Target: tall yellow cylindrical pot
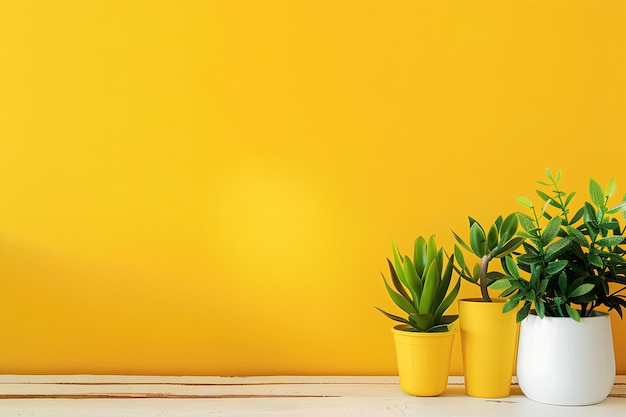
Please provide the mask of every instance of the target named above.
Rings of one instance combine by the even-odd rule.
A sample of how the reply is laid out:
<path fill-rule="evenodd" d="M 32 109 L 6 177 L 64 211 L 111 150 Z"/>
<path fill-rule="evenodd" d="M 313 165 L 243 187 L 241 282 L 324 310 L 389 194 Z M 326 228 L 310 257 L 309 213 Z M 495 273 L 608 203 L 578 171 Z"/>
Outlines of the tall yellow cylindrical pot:
<path fill-rule="evenodd" d="M 484 302 L 481 298 L 459 300 L 459 323 L 462 349 L 466 395 L 483 398 L 500 398 L 509 396 L 517 346 L 518 326 L 515 319 L 517 315 L 513 312 L 501 313 L 505 299 L 495 299 L 491 302 Z"/>
<path fill-rule="evenodd" d="M 392 329 L 395 341 L 397 362 L 401 388 L 405 393 L 416 396 L 436 396 L 442 394 L 447 388 L 452 347 L 456 331 L 436 333 L 410 332 L 402 330 L 408 326 L 398 325 Z"/>

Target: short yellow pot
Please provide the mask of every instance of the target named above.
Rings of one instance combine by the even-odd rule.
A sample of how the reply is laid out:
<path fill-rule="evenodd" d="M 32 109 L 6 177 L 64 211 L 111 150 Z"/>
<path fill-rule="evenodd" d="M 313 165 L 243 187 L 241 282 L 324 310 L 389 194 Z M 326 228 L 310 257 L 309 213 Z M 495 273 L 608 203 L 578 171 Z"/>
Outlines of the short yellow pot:
<path fill-rule="evenodd" d="M 436 333 L 411 332 L 403 331 L 407 326 L 399 324 L 392 329 L 396 347 L 396 354 L 401 388 L 405 393 L 416 396 L 436 396 L 442 394 L 447 388 L 452 347 L 456 331 Z"/>
<path fill-rule="evenodd" d="M 484 302 L 481 298 L 459 300 L 459 322 L 463 359 L 466 394 L 470 396 L 484 398 L 500 398 L 509 396 L 517 346 L 518 325 L 515 319 L 515 312 L 502 313 L 504 299 L 495 299 L 491 302 Z"/>

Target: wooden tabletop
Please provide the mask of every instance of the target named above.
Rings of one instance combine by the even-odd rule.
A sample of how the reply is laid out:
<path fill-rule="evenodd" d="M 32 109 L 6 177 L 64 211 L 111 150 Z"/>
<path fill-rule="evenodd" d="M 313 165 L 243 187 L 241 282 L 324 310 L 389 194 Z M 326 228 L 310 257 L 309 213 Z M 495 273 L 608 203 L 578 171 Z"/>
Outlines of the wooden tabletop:
<path fill-rule="evenodd" d="M 440 397 L 419 398 L 404 394 L 399 387 L 397 377 L 366 376 L 278 376 L 256 377 L 183 377 L 56 375 L 42 376 L 0 375 L 0 416 L 70 417 L 145 416 L 157 417 L 204 416 L 310 416 L 321 417 L 344 416 L 448 416 L 505 416 L 528 417 L 552 416 L 557 417 L 626 416 L 626 376 L 618 376 L 609 398 L 596 405 L 581 407 L 560 407 L 536 403 L 523 396 L 517 385 L 513 384 L 511 397 L 496 399 L 482 399 L 465 396 L 462 377 L 451 377 L 447 391 Z"/>

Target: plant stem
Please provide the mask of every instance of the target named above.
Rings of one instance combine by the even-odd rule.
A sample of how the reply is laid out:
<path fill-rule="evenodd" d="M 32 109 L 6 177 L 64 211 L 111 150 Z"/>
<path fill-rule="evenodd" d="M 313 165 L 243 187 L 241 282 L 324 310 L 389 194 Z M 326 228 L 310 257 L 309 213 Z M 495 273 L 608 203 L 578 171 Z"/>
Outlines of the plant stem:
<path fill-rule="evenodd" d="M 493 302 L 488 292 L 487 273 L 488 268 L 488 264 L 492 258 L 490 254 L 487 254 L 482 257 L 481 263 L 480 274 L 480 285 L 483 301 L 488 302 Z"/>

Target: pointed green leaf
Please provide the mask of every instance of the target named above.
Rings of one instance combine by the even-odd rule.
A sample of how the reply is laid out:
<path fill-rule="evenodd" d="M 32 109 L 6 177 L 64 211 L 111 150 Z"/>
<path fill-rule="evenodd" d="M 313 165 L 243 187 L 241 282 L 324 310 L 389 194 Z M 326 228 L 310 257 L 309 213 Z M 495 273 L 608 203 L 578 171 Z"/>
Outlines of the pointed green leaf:
<path fill-rule="evenodd" d="M 433 313 L 432 309 L 439 285 L 439 281 L 437 260 L 435 258 L 429 265 L 424 280 L 421 299 L 418 311 L 421 314 Z"/>
<path fill-rule="evenodd" d="M 521 246 L 525 239 L 525 238 L 521 237 L 517 237 L 512 239 L 508 242 L 492 256 L 499 258 L 510 255 L 514 251 Z"/>
<path fill-rule="evenodd" d="M 438 255 L 438 253 L 434 235 L 432 235 L 429 239 L 427 246 L 427 250 L 426 265 L 429 265 L 433 260 L 437 259 Z M 422 278 L 424 277 L 422 274 Z"/>
<path fill-rule="evenodd" d="M 403 266 L 401 261 L 402 257 L 396 246 L 395 242 L 392 242 L 392 248 L 394 261 L 395 269 L 400 280 L 400 281 L 408 287 L 408 283 L 404 274 Z"/>
<path fill-rule="evenodd" d="M 457 297 L 460 289 L 461 280 L 457 278 L 457 282 L 453 288 L 448 294 L 440 305 L 436 308 L 434 316 L 437 323 L 440 322 L 441 318 L 446 310 L 449 308 Z"/>
<path fill-rule="evenodd" d="M 594 253 L 590 253 L 589 255 L 588 253 L 588 259 L 590 263 L 594 266 L 599 268 L 603 268 L 604 266 L 603 259 L 602 261 L 601 257 Z"/>
<path fill-rule="evenodd" d="M 595 242 L 598 245 L 602 247 L 611 247 L 619 245 L 624 241 L 625 237 L 623 236 L 607 236 L 609 237 L 602 238 Z"/>
<path fill-rule="evenodd" d="M 570 318 L 574 319 L 575 321 L 580 322 L 580 316 L 579 312 L 570 306 L 566 304 L 565 306 L 568 314 Z"/>
<path fill-rule="evenodd" d="M 523 196 L 519 196 L 514 199 L 518 202 L 518 203 L 524 207 L 532 209 L 534 206 L 532 202 L 528 197 Z"/>
<path fill-rule="evenodd" d="M 594 289 L 595 285 L 590 283 L 586 283 L 581 285 L 576 288 L 569 294 L 568 295 L 569 298 L 573 298 L 581 296 L 588 293 Z"/>
<path fill-rule="evenodd" d="M 531 307 L 531 303 L 529 302 L 525 302 L 524 306 L 520 309 L 516 315 L 516 322 L 520 323 L 523 319 L 527 317 L 530 312 Z"/>
<path fill-rule="evenodd" d="M 396 290 L 404 297 L 408 300 L 412 302 L 410 297 L 406 291 L 404 286 L 401 283 L 397 275 L 396 271 L 391 262 L 388 258 L 387 260 L 388 264 L 392 281 L 393 284 Z"/>
<path fill-rule="evenodd" d="M 477 284 L 480 278 L 480 264 L 478 263 L 477 262 L 474 266 L 472 273 L 473 282 Z"/>
<path fill-rule="evenodd" d="M 549 168 L 545 168 L 545 171 L 547 176 L 551 181 L 556 182 L 554 179 L 553 175 L 550 169 Z"/>
<path fill-rule="evenodd" d="M 401 295 L 392 290 L 383 276 L 383 280 L 388 293 L 393 302 L 401 309 L 407 313 L 416 313 L 417 311 L 413 304 L 411 302 Z"/>
<path fill-rule="evenodd" d="M 547 261 L 552 261 L 563 251 L 570 245 L 573 238 L 569 236 L 565 236 L 557 240 L 545 249 L 545 256 Z"/>
<path fill-rule="evenodd" d="M 535 190 L 538 196 L 545 202 L 546 202 L 549 200 L 551 200 L 551 197 L 547 194 L 544 192 L 540 190 Z"/>
<path fill-rule="evenodd" d="M 575 241 L 580 245 L 585 247 L 589 247 L 589 244 L 584 234 L 577 229 L 567 224 L 566 228 L 568 235 L 569 235 L 574 238 Z"/>
<path fill-rule="evenodd" d="M 416 272 L 415 268 L 411 260 L 408 256 L 405 256 L 403 262 L 404 272 L 406 279 L 407 283 L 407 287 L 413 295 L 413 299 L 416 310 L 419 308 L 419 302 L 421 297 L 422 283 L 419 277 Z"/>
<path fill-rule="evenodd" d="M 624 201 L 614 206 L 607 211 L 607 214 L 615 214 L 619 212 L 623 212 L 622 213 L 626 212 L 626 201 Z"/>
<path fill-rule="evenodd" d="M 560 216 L 555 216 L 548 222 L 543 232 L 541 237 L 543 246 L 548 245 L 557 235 L 560 229 L 561 224 L 561 220 Z"/>
<path fill-rule="evenodd" d="M 591 177 L 589 185 L 589 192 L 592 202 L 598 207 L 604 207 L 605 202 L 604 198 L 604 194 L 602 188 L 598 182 Z"/>
<path fill-rule="evenodd" d="M 454 248 L 454 256 L 456 260 L 457 263 L 462 270 L 467 271 L 470 273 L 465 262 L 463 253 L 457 245 L 455 245 Z"/>
<path fill-rule="evenodd" d="M 381 309 L 377 307 L 375 307 L 376 309 L 382 313 L 387 317 L 395 321 L 397 321 L 406 324 L 411 325 L 411 323 L 407 320 L 401 317 L 388 313 Z"/>
<path fill-rule="evenodd" d="M 610 180 L 605 189 L 605 197 L 608 198 L 612 197 L 615 194 L 617 187 L 616 179 L 614 178 Z"/>
<path fill-rule="evenodd" d="M 504 220 L 500 229 L 500 235 L 502 241 L 507 241 L 513 237 L 517 231 L 518 226 L 519 222 L 517 213 L 513 213 L 509 215 Z"/>
<path fill-rule="evenodd" d="M 452 255 L 448 261 L 445 270 L 442 275 L 434 301 L 431 310 L 436 310 L 441 303 L 444 299 L 448 291 L 451 280 L 453 269 L 454 256 Z M 436 313 L 435 318 L 437 321 Z"/>
<path fill-rule="evenodd" d="M 423 273 L 426 266 L 427 250 L 426 251 L 427 245 L 426 240 L 421 236 L 415 240 L 414 245 L 414 258 L 413 262 L 418 276 L 423 276 Z"/>
<path fill-rule="evenodd" d="M 519 300 L 513 299 L 508 299 L 503 306 L 502 313 L 506 313 L 511 311 L 515 309 L 518 305 L 519 304 Z"/>
<path fill-rule="evenodd" d="M 473 253 L 477 256 L 481 258 L 486 254 L 486 237 L 483 229 L 478 223 L 474 223 L 470 229 L 470 243 Z"/>
<path fill-rule="evenodd" d="M 494 281 L 490 286 L 489 284 L 489 289 L 497 291 L 508 290 L 511 286 L 510 281 L 507 279 L 499 279 Z"/>
<path fill-rule="evenodd" d="M 472 252 L 471 248 L 453 231 L 452 232 L 452 233 L 457 241 L 463 248 L 469 252 Z"/>
<path fill-rule="evenodd" d="M 568 264 L 568 260 L 558 260 L 560 261 L 556 261 L 549 263 L 545 269 L 545 271 L 550 275 L 554 275 L 558 273 L 564 269 Z"/>
<path fill-rule="evenodd" d="M 519 269 L 517 265 L 509 255 L 505 259 L 505 263 L 507 272 L 513 277 L 517 279 L 521 279 Z"/>
<path fill-rule="evenodd" d="M 499 239 L 499 235 L 497 227 L 494 223 L 489 230 L 487 237 L 487 251 L 491 251 L 495 249 L 498 244 Z"/>

